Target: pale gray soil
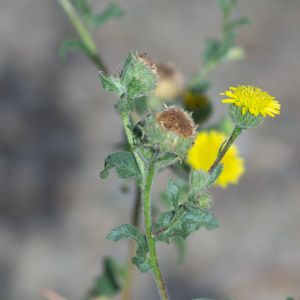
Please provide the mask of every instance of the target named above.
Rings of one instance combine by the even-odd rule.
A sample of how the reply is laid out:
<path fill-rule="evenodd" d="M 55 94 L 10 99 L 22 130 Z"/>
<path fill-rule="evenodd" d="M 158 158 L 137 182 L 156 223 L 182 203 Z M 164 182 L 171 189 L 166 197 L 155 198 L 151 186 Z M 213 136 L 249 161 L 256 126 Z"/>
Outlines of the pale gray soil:
<path fill-rule="evenodd" d="M 120 191 L 121 181 L 113 171 L 107 181 L 100 180 L 99 175 L 106 155 L 115 151 L 115 145 L 122 137 L 122 124 L 113 106 L 116 100 L 114 96 L 104 91 L 97 77 L 98 70 L 81 54 L 71 54 L 65 63 L 59 63 L 56 58 L 58 47 L 64 37 L 76 35 L 70 23 L 56 1 L 26 0 L 18 1 L 0 0 L 0 249 L 0 298 L 4 300 L 41 300 L 40 291 L 45 286 L 54 290 L 70 300 L 80 300 L 101 268 L 101 256 L 112 255 L 124 260 L 128 247 L 127 240 L 116 244 L 105 239 L 106 234 L 114 227 L 129 221 L 134 192 L 124 196 Z M 202 297 L 221 299 L 228 297 L 243 300 L 284 300 L 286 296 L 300 297 L 300 137 L 300 83 L 300 0 L 241 0 L 234 16 L 247 15 L 254 24 L 242 28 L 237 43 L 245 48 L 248 57 L 245 61 L 224 63 L 209 76 L 213 84 L 210 92 L 215 108 L 212 122 L 226 113 L 226 106 L 221 103 L 220 92 L 239 84 L 258 86 L 267 91 L 282 104 L 282 114 L 273 118 L 268 117 L 260 127 L 245 133 L 236 141 L 246 162 L 247 169 L 238 186 L 232 186 L 225 190 L 214 188 L 212 192 L 215 202 L 212 211 L 220 222 L 220 228 L 213 231 L 200 230 L 188 239 L 187 259 L 183 265 L 176 266 L 177 254 L 175 246 L 159 245 L 159 257 L 172 300 L 186 300 Z M 170 60 L 177 64 L 188 80 L 201 62 L 200 55 L 206 37 L 220 35 L 220 14 L 215 1 L 177 0 L 120 0 L 127 13 L 123 20 L 113 20 L 95 32 L 95 38 L 111 72 L 123 61 L 130 50 L 147 53 L 156 61 Z M 132 300 L 150 300 L 159 299 L 151 273 L 142 276 L 136 269 L 135 287 Z M 163 189 L 171 172 L 159 175 L 156 191 Z M 98 11 L 102 10 L 109 1 L 95 1 Z"/>

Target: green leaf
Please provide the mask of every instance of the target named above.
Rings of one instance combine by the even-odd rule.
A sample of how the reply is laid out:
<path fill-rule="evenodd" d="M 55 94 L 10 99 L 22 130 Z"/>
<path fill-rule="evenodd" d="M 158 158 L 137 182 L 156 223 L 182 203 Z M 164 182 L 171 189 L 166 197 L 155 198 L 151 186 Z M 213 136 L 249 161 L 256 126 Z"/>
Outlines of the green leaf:
<path fill-rule="evenodd" d="M 104 72 L 99 72 L 98 76 L 104 89 L 109 92 L 113 92 L 117 93 L 121 95 L 123 93 L 123 89 L 120 84 L 119 81 L 119 79 L 114 77 L 105 78 L 102 73 Z"/>
<path fill-rule="evenodd" d="M 205 188 L 208 188 L 214 184 L 221 174 L 222 173 L 224 164 L 222 163 L 218 165 L 215 169 L 210 175 L 208 183 L 207 183 Z"/>
<path fill-rule="evenodd" d="M 215 229 L 219 227 L 219 223 L 211 212 L 203 209 L 200 209 L 196 211 L 190 211 L 186 210 L 178 221 L 166 231 L 154 238 L 156 241 L 169 243 L 169 238 L 174 236 L 178 236 L 186 239 L 190 234 L 203 227 L 209 230 Z M 170 223 L 175 215 L 175 211 L 170 211 L 162 214 L 159 219 L 158 223 L 155 226 L 155 230 L 165 227 Z"/>
<path fill-rule="evenodd" d="M 88 56 L 90 56 L 90 52 L 89 51 L 85 46 L 85 44 L 79 39 L 71 38 L 68 38 L 64 39 L 60 46 L 59 50 L 58 57 L 60 61 L 64 61 L 68 52 L 74 51 L 78 51 Z"/>
<path fill-rule="evenodd" d="M 115 106 L 116 109 L 121 112 L 122 111 L 124 110 L 133 112 L 135 107 L 135 103 L 133 99 L 130 97 L 126 97 L 124 94 L 124 96 L 120 98 Z"/>
<path fill-rule="evenodd" d="M 227 26 L 228 29 L 232 29 L 238 26 L 243 25 L 247 25 L 251 24 L 251 21 L 246 17 L 242 17 L 240 18 L 239 18 L 235 20 L 228 23 Z"/>
<path fill-rule="evenodd" d="M 170 153 L 163 153 L 153 160 L 153 162 L 156 166 L 157 170 L 161 169 L 174 164 L 178 162 L 180 159 L 177 155 Z"/>
<path fill-rule="evenodd" d="M 178 253 L 178 258 L 177 262 L 178 264 L 182 264 L 185 258 L 186 248 L 186 243 L 182 238 L 175 236 L 174 238 L 173 236 L 171 240 L 176 247 L 177 247 Z"/>
<path fill-rule="evenodd" d="M 90 18 L 88 22 L 91 27 L 98 27 L 102 25 L 112 18 L 118 18 L 124 16 L 125 12 L 125 11 L 119 4 L 115 3 L 111 3 L 102 13 L 95 15 L 90 16 Z"/>
<path fill-rule="evenodd" d="M 148 249 L 146 238 L 146 236 L 141 234 L 138 232 L 138 228 L 130 224 L 124 224 L 120 226 L 115 228 L 108 234 L 106 238 L 115 242 L 119 241 L 121 239 L 134 239 L 137 243 L 136 257 L 132 258 L 132 263 L 133 263 L 144 273 L 149 271 L 153 269 L 155 266 L 151 265 L 148 258 L 146 256 Z"/>
<path fill-rule="evenodd" d="M 137 227 L 134 226 L 130 224 L 124 224 L 120 226 L 115 228 L 108 234 L 106 238 L 115 242 L 119 241 L 121 239 L 134 239 L 137 243 L 137 249 L 136 251 L 138 256 L 142 256 L 146 254 L 148 251 L 148 249 L 145 235 L 140 234 Z"/>
<path fill-rule="evenodd" d="M 177 214 L 179 209 L 178 199 L 179 197 L 179 191 L 177 187 L 172 179 L 169 179 L 167 183 L 167 194 L 169 201 L 173 204 L 176 215 Z"/>
<path fill-rule="evenodd" d="M 193 189 L 201 190 L 206 188 L 210 175 L 205 171 L 201 169 L 196 170 L 192 169 L 191 168 L 190 175 L 190 184 Z"/>
<path fill-rule="evenodd" d="M 109 155 L 108 156 L 105 160 L 105 166 L 104 170 L 100 173 L 100 178 L 105 179 L 108 177 L 110 169 L 114 167 L 115 167 L 116 173 L 120 178 L 124 179 L 131 176 L 140 178 L 140 174 L 138 166 L 132 153 L 124 151 L 120 151 L 122 152 L 113 153 Z"/>
<path fill-rule="evenodd" d="M 143 257 L 139 257 L 137 256 L 132 258 L 132 263 L 136 265 L 140 270 L 142 273 L 146 273 L 154 269 L 156 267 L 152 265 L 151 265 L 148 258 Z"/>
<path fill-rule="evenodd" d="M 284 300 L 294 300 L 296 299 L 292 297 L 288 297 Z"/>
<path fill-rule="evenodd" d="M 121 271 L 122 271 L 120 267 L 117 262 L 113 259 L 107 256 L 104 260 L 104 270 L 103 274 L 96 277 L 93 285 L 89 292 L 90 297 L 96 298 L 102 296 L 112 296 L 117 293 L 120 289 L 121 287 L 119 283 L 119 280 L 121 276 L 122 278 Z"/>

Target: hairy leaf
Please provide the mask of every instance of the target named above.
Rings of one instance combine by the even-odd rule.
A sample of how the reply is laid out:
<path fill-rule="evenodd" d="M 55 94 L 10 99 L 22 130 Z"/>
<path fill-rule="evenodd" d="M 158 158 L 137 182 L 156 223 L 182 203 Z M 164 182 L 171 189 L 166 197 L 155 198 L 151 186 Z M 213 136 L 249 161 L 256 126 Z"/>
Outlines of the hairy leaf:
<path fill-rule="evenodd" d="M 179 209 L 178 199 L 179 197 L 179 191 L 177 187 L 172 179 L 169 179 L 167 185 L 167 194 L 168 198 L 171 202 L 173 204 L 175 213 L 177 214 Z"/>
<path fill-rule="evenodd" d="M 109 92 L 114 92 L 120 94 L 120 95 L 123 94 L 124 90 L 125 89 L 121 86 L 118 78 L 112 77 L 105 78 L 102 73 L 103 72 L 99 72 L 99 78 L 104 89 Z"/>
<path fill-rule="evenodd" d="M 131 176 L 140 178 L 140 174 L 138 166 L 132 153 L 125 151 L 120 151 L 122 152 L 113 153 L 109 155 L 108 156 L 105 160 L 105 166 L 104 170 L 100 173 L 100 177 L 103 179 L 107 178 L 109 174 L 110 169 L 114 167 L 115 167 L 116 173 L 120 178 L 124 179 Z"/>
<path fill-rule="evenodd" d="M 132 263 L 136 265 L 140 270 L 142 273 L 146 273 L 154 269 L 155 266 L 151 265 L 148 258 L 144 257 L 141 257 L 137 256 L 132 258 Z"/>
<path fill-rule="evenodd" d="M 156 241 L 169 243 L 169 238 L 174 236 L 178 236 L 186 239 L 190 234 L 203 227 L 209 230 L 215 229 L 219 227 L 219 223 L 211 212 L 203 209 L 200 209 L 196 211 L 190 211 L 186 210 L 178 221 L 174 223 L 174 225 L 164 232 L 156 237 L 155 238 Z M 162 214 L 159 219 L 158 223 L 155 226 L 155 231 L 166 226 L 170 223 L 175 215 L 175 211 L 170 211 Z"/>
<path fill-rule="evenodd" d="M 214 184 L 221 174 L 223 170 L 224 164 L 222 163 L 220 163 L 210 175 L 208 182 L 209 183 L 207 183 L 205 188 L 208 188 Z"/>
<path fill-rule="evenodd" d="M 120 240 L 121 239 L 134 239 L 137 243 L 136 257 L 132 257 L 132 263 L 133 263 L 144 273 L 145 273 L 153 269 L 155 266 L 151 265 L 148 258 L 146 256 L 148 249 L 146 238 L 146 236 L 139 233 L 138 228 L 130 224 L 124 224 L 120 226 L 115 228 L 107 235 L 107 239 L 111 240 L 115 242 Z"/>

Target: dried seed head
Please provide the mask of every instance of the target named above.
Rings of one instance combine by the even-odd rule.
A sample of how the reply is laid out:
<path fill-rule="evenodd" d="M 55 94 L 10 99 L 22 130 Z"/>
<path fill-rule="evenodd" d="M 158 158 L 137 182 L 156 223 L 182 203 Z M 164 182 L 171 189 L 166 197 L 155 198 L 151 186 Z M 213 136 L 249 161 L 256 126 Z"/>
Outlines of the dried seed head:
<path fill-rule="evenodd" d="M 143 143 L 149 145 L 153 148 L 161 151 L 162 152 L 175 154 L 180 157 L 183 157 L 188 150 L 192 147 L 196 136 L 196 129 L 197 127 L 188 113 L 178 106 L 169 106 L 163 105 L 147 115 L 141 123 L 144 132 L 142 137 Z"/>

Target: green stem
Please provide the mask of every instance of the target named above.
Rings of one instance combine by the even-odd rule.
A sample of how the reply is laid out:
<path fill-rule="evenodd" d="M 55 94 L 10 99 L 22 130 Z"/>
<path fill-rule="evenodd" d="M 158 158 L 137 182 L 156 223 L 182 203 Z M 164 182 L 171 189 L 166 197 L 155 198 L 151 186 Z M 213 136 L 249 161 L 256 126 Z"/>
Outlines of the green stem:
<path fill-rule="evenodd" d="M 124 110 L 122 110 L 122 118 L 126 135 L 129 143 L 131 147 L 131 150 L 135 158 L 140 170 L 140 172 L 144 180 L 144 177 L 146 173 L 145 165 L 142 159 L 138 153 L 135 147 L 135 144 L 133 134 L 131 128 L 129 115 L 128 111 Z"/>
<path fill-rule="evenodd" d="M 188 87 L 190 89 L 196 88 L 203 79 L 205 79 L 208 74 L 216 65 L 216 63 L 215 62 L 211 62 L 209 63 L 208 63 L 204 66 L 199 69 L 195 74 L 192 79 Z"/>
<path fill-rule="evenodd" d="M 237 126 L 235 126 L 231 135 L 221 152 L 220 154 L 215 161 L 209 170 L 208 173 L 211 174 L 219 164 L 223 158 L 230 147 L 238 136 L 242 133 L 243 129 Z"/>
<path fill-rule="evenodd" d="M 128 259 L 128 265 L 126 277 L 122 293 L 122 299 L 125 300 L 130 300 L 131 298 L 131 289 L 133 274 L 134 270 L 133 265 L 131 262 L 131 258 L 135 256 L 136 250 L 136 241 L 132 239 L 130 241 L 130 249 Z M 132 220 L 131 224 L 137 227 L 138 227 L 139 221 L 139 216 L 140 216 L 139 212 L 141 204 L 141 193 L 139 188 L 137 188 L 136 194 L 136 198 L 133 211 Z"/>
<path fill-rule="evenodd" d="M 155 244 L 153 240 L 153 235 L 151 223 L 151 189 L 153 181 L 156 171 L 155 166 L 152 165 L 148 170 L 146 178 L 145 185 L 143 191 L 144 217 L 145 226 L 148 246 L 149 250 L 150 258 L 150 263 L 156 267 L 153 270 L 154 275 L 157 285 L 160 294 L 161 300 L 169 300 L 169 298 L 163 278 L 159 268 L 158 261 Z"/>
<path fill-rule="evenodd" d="M 162 275 L 159 268 L 157 255 L 156 252 L 155 242 L 153 240 L 153 236 L 151 222 L 151 189 L 154 178 L 156 171 L 155 165 L 150 166 L 147 170 L 143 160 L 139 155 L 135 147 L 135 143 L 133 135 L 130 124 L 129 114 L 127 110 L 122 110 L 121 114 L 127 138 L 129 143 L 131 147 L 131 150 L 135 157 L 137 163 L 139 167 L 142 178 L 142 195 L 144 214 L 144 220 L 145 224 L 146 234 L 150 257 L 150 263 L 155 266 L 153 270 L 154 275 L 157 285 L 160 294 L 161 300 L 169 300 L 168 294 L 165 285 Z"/>
<path fill-rule="evenodd" d="M 89 58 L 99 67 L 101 71 L 103 71 L 105 75 L 108 75 L 108 71 L 101 58 L 96 45 L 89 30 L 84 26 L 77 13 L 75 9 L 69 0 L 57 0 L 65 11 L 72 23 L 80 37 L 85 46 L 89 52 Z"/>

